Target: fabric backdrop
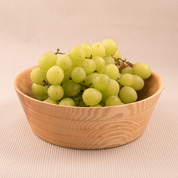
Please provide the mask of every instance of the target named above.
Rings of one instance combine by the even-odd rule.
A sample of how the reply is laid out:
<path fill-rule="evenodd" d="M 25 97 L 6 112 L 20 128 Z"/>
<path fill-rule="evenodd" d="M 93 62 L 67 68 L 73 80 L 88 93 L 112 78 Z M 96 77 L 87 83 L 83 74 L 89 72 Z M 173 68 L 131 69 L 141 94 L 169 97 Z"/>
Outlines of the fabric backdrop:
<path fill-rule="evenodd" d="M 65 178 L 163 178 L 178 178 L 178 96 L 177 92 L 178 84 L 178 0 L 162 0 L 158 1 L 150 0 L 92 0 L 88 1 L 76 0 L 29 0 L 31 1 L 18 0 L 14 1 L 10 0 L 0 0 L 0 96 L 0 177 L 3 178 L 54 178 L 58 177 Z M 118 44 L 122 56 L 132 62 L 144 62 L 151 66 L 152 70 L 162 77 L 165 87 L 163 91 L 148 125 L 143 135 L 132 143 L 122 146 L 114 148 L 101 150 L 77 150 L 64 148 L 47 143 L 37 137 L 31 130 L 13 86 L 13 80 L 19 73 L 26 69 L 36 65 L 41 55 L 49 51 L 55 51 L 58 47 L 63 52 L 68 53 L 72 46 L 84 43 L 92 44 L 96 42 L 100 42 L 108 38 L 114 39 Z"/>

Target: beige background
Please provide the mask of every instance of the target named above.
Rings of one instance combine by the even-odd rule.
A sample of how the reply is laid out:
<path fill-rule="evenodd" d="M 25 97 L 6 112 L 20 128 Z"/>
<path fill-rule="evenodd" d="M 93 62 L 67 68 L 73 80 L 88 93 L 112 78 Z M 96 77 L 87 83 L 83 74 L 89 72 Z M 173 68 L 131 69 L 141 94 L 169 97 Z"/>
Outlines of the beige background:
<path fill-rule="evenodd" d="M 116 178 L 120 177 L 127 178 L 177 178 L 178 176 L 178 62 L 178 0 L 172 0 L 147 1 L 139 0 L 92 0 L 88 1 L 76 0 L 68 0 L 64 1 L 56 0 L 33 0 L 29 1 L 19 0 L 0 0 L 0 7 L 0 99 L 0 177 L 5 178 L 11 177 L 26 178 L 53 178 L 57 177 L 66 178 Z M 149 64 L 154 72 L 158 73 L 163 78 L 165 85 L 165 89 L 160 98 L 149 123 L 143 135 L 135 141 L 129 144 L 119 147 L 110 149 L 90 151 L 67 149 L 49 144 L 36 137 L 31 130 L 13 87 L 13 81 L 16 75 L 27 68 L 37 65 L 38 60 L 43 53 L 50 51 L 55 51 L 58 47 L 63 52 L 68 53 L 71 47 L 83 43 L 90 43 L 99 42 L 107 38 L 113 38 L 118 44 L 123 57 L 134 63 L 140 61 Z"/>

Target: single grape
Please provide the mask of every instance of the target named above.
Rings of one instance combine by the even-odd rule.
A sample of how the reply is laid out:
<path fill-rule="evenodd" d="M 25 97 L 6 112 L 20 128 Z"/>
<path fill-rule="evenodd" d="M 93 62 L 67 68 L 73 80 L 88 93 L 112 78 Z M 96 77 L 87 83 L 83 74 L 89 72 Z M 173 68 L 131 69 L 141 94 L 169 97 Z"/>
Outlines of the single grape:
<path fill-rule="evenodd" d="M 134 81 L 132 85 L 130 86 L 133 88 L 137 91 L 140 90 L 144 87 L 144 81 L 141 77 L 137 75 L 133 75 Z"/>
<path fill-rule="evenodd" d="M 98 72 L 102 70 L 105 66 L 105 61 L 102 57 L 98 56 L 94 57 L 91 59 L 95 62 L 96 66 L 96 71 L 98 71 Z"/>
<path fill-rule="evenodd" d="M 107 75 L 103 74 L 98 74 L 98 76 L 93 80 L 93 84 L 94 88 L 98 89 L 99 90 L 106 90 L 108 87 L 110 83 L 110 79 Z"/>
<path fill-rule="evenodd" d="M 127 67 L 121 70 L 123 71 L 120 73 L 124 74 L 125 73 L 134 74 L 133 69 L 132 67 Z"/>
<path fill-rule="evenodd" d="M 51 99 L 47 99 L 42 102 L 53 104 L 57 104 L 56 105 L 58 104 L 57 101 L 55 101 Z"/>
<path fill-rule="evenodd" d="M 96 44 L 95 42 L 92 46 L 93 50 L 92 57 L 98 56 L 103 57 L 104 57 L 105 53 L 105 49 L 104 45 L 98 42 Z"/>
<path fill-rule="evenodd" d="M 132 103 L 136 101 L 138 97 L 136 92 L 132 87 L 128 86 L 125 86 L 121 88 L 119 94 L 119 96 L 121 100 L 124 104 Z"/>
<path fill-rule="evenodd" d="M 63 82 L 70 79 L 71 75 L 72 68 L 70 68 L 70 69 L 64 72 L 64 77 L 62 82 Z"/>
<path fill-rule="evenodd" d="M 59 105 L 68 106 L 75 106 L 75 103 L 73 99 L 69 98 L 66 98 L 62 99 L 59 103 Z"/>
<path fill-rule="evenodd" d="M 76 83 L 80 83 L 85 80 L 86 74 L 85 70 L 81 67 L 74 67 L 76 68 L 72 69 L 71 73 L 71 77 L 74 82 Z"/>
<path fill-rule="evenodd" d="M 105 102 L 107 98 L 111 96 L 115 96 L 118 95 L 120 88 L 120 87 L 117 81 L 116 81 L 112 79 L 110 79 L 110 83 L 108 87 L 107 86 L 106 90 L 103 90 L 101 91 L 102 95 L 102 101 Z"/>
<path fill-rule="evenodd" d="M 114 64 L 109 64 L 105 66 L 102 72 L 102 73 L 107 75 L 111 78 L 109 79 L 112 79 L 116 80 L 117 79 L 119 75 L 119 71 L 118 67 Z"/>
<path fill-rule="evenodd" d="M 66 54 L 62 54 L 64 55 L 61 55 L 57 58 L 56 65 L 62 68 L 64 70 L 62 71 L 66 71 L 69 70 L 72 66 L 72 60 L 70 56 Z"/>
<path fill-rule="evenodd" d="M 64 89 L 59 85 L 50 85 L 48 89 L 48 95 L 51 99 L 56 101 L 62 99 L 62 98 L 64 94 Z"/>
<path fill-rule="evenodd" d="M 85 82 L 85 85 L 88 86 L 92 84 L 94 79 L 100 74 L 97 73 L 92 73 L 88 75 L 87 75 L 84 82 Z"/>
<path fill-rule="evenodd" d="M 92 56 L 93 50 L 92 46 L 89 44 L 83 43 L 85 44 L 81 44 L 80 46 L 85 49 L 86 53 L 86 57 L 89 58 Z"/>
<path fill-rule="evenodd" d="M 136 62 L 138 63 L 134 64 L 133 68 L 134 74 L 138 75 L 139 76 L 143 79 L 147 79 L 148 78 L 151 76 L 151 70 L 150 66 L 146 64 L 141 62 Z"/>
<path fill-rule="evenodd" d="M 102 98 L 102 95 L 100 91 L 94 88 L 89 88 L 87 89 L 86 89 L 83 93 L 82 97 L 84 102 L 87 106 L 99 104 Z"/>
<path fill-rule="evenodd" d="M 113 56 L 112 54 L 113 57 L 117 59 L 120 58 L 122 59 L 122 57 L 121 53 L 117 50 Z"/>
<path fill-rule="evenodd" d="M 72 61 L 72 67 L 70 68 L 81 67 L 81 62 L 77 62 L 73 60 Z"/>
<path fill-rule="evenodd" d="M 96 65 L 94 61 L 90 59 L 85 59 L 81 62 L 83 63 L 81 64 L 84 69 L 86 73 L 86 74 L 90 74 L 94 72 L 96 68 Z"/>
<path fill-rule="evenodd" d="M 34 95 L 42 97 L 41 96 L 47 95 L 46 94 L 45 87 L 40 85 L 38 85 L 34 83 L 33 83 L 31 87 L 31 89 Z"/>
<path fill-rule="evenodd" d="M 50 87 L 46 85 L 45 84 L 44 89 L 47 95 L 48 91 L 48 87 Z"/>
<path fill-rule="evenodd" d="M 77 95 L 80 91 L 80 86 L 77 82 L 76 84 L 73 80 L 66 80 L 62 85 L 63 88 L 66 95 L 71 97 Z"/>
<path fill-rule="evenodd" d="M 111 96 L 107 98 L 105 104 L 105 106 L 112 106 L 121 105 L 122 103 L 118 96 Z"/>
<path fill-rule="evenodd" d="M 117 50 L 118 50 L 118 46 L 116 42 L 114 40 L 110 39 L 106 39 L 101 42 L 104 46 L 105 48 L 105 54 L 108 55 L 114 55 Z"/>
<path fill-rule="evenodd" d="M 105 61 L 106 66 L 108 64 L 115 64 L 115 61 L 113 57 L 111 56 L 104 56 L 103 58 Z"/>
<path fill-rule="evenodd" d="M 56 64 L 57 56 L 52 52 L 48 52 L 43 55 L 41 57 L 38 62 L 38 65 L 41 70 L 46 71 L 50 68 Z"/>
<path fill-rule="evenodd" d="M 43 80 L 47 81 L 46 76 L 46 72 L 42 71 L 38 66 L 37 68 L 33 69 L 30 74 L 30 78 L 32 82 L 38 84 L 38 85 L 42 85 L 45 83 L 41 80 Z"/>
<path fill-rule="evenodd" d="M 131 86 L 133 84 L 134 80 L 133 75 L 132 75 L 128 73 L 124 73 L 126 74 L 121 74 L 120 78 L 119 76 L 119 81 L 121 85 L 126 86 Z"/>
<path fill-rule="evenodd" d="M 36 99 L 40 101 L 43 101 L 47 99 L 48 97 L 48 95 L 43 95 L 45 96 L 36 96 Z"/>
<path fill-rule="evenodd" d="M 47 79 L 48 80 L 50 84 L 56 85 L 62 82 L 62 81 L 64 77 L 64 72 L 61 67 L 57 66 L 54 66 L 52 67 L 48 70 L 46 75 Z"/>
<path fill-rule="evenodd" d="M 79 62 L 83 61 L 85 59 L 86 55 L 85 49 L 80 46 L 73 46 L 70 50 L 70 56 L 74 61 Z"/>

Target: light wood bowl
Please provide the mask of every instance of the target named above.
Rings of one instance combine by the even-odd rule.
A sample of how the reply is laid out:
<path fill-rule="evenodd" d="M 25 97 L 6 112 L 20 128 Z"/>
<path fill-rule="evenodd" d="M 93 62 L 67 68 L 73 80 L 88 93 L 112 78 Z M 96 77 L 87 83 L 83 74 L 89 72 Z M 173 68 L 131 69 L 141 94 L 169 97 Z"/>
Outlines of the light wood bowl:
<path fill-rule="evenodd" d="M 22 106 L 32 130 L 38 137 L 50 143 L 64 147 L 80 149 L 99 149 L 115 147 L 126 144 L 138 138 L 144 131 L 147 125 L 162 91 L 164 87 L 163 81 L 156 73 L 152 72 L 152 76 L 145 81 L 145 85 L 142 91 L 138 92 L 139 97 L 139 101 L 135 102 L 135 103 L 118 106 L 98 108 L 83 107 L 71 107 L 48 104 L 34 99 L 35 97 L 31 91 L 31 87 L 32 83 L 30 79 L 30 73 L 35 66 L 24 71 L 17 76 L 14 81 L 14 86 Z"/>

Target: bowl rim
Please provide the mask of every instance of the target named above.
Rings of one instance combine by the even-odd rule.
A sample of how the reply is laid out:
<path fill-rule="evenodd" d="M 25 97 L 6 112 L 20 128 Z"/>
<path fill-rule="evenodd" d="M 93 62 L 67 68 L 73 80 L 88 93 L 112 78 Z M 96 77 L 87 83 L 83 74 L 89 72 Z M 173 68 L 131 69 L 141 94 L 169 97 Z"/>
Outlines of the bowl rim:
<path fill-rule="evenodd" d="M 77 109 L 77 108 L 84 109 L 99 109 L 97 108 L 101 109 L 112 108 L 128 106 L 133 105 L 138 103 L 138 104 L 142 102 L 146 102 L 147 100 L 151 99 L 156 96 L 160 94 L 161 94 L 161 93 L 164 89 L 164 84 L 163 80 L 159 75 L 152 71 L 151 74 L 151 75 L 155 75 L 160 79 L 159 83 L 159 87 L 157 91 L 152 95 L 144 99 L 131 103 L 120 105 L 113 106 L 97 107 L 87 107 L 71 106 L 57 105 L 49 103 L 46 103 L 42 101 L 38 100 L 27 95 L 22 92 L 17 85 L 17 80 L 20 74 L 21 74 L 26 71 L 35 67 L 39 67 L 38 66 L 34 66 L 29 68 L 25 70 L 24 70 L 18 74 L 15 78 L 13 82 L 14 87 L 16 91 L 17 92 L 22 95 L 26 98 L 27 98 L 36 102 L 39 102 L 41 104 L 45 104 L 50 105 L 56 107 L 72 108 Z"/>

